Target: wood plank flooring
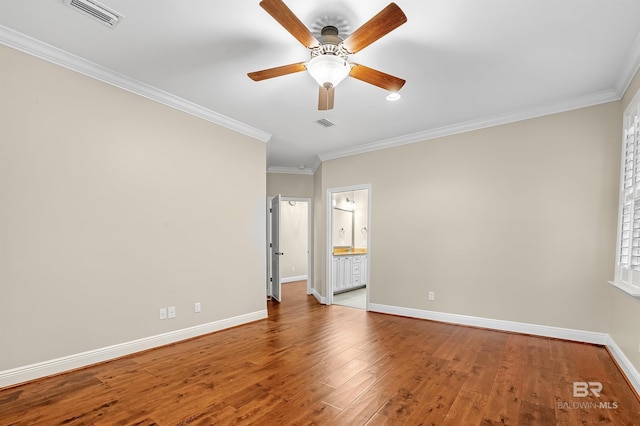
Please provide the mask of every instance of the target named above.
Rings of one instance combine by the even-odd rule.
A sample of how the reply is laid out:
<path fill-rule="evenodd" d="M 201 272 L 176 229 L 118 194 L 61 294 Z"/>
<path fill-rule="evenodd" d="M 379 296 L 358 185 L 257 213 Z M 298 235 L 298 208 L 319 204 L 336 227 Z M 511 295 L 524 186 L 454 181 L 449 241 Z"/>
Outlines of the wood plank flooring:
<path fill-rule="evenodd" d="M 283 304 L 270 303 L 268 319 L 17 387 L 0 390 L 0 425 L 269 425 L 292 424 L 369 425 L 640 425 L 640 403 L 604 347 L 378 314 L 340 306 L 323 306 L 305 292 L 305 282 L 283 284 Z M 573 382 L 602 382 L 601 396 L 573 397 Z"/>

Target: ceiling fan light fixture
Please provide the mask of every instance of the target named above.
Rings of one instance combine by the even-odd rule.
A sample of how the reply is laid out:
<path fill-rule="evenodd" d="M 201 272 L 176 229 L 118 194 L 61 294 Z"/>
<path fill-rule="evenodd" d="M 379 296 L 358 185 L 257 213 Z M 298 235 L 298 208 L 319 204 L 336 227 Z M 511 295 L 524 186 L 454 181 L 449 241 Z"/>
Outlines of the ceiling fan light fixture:
<path fill-rule="evenodd" d="M 320 55 L 312 58 L 306 65 L 306 67 L 309 73 L 316 81 L 319 85 L 328 89 L 336 86 L 349 75 L 351 68 L 350 64 L 342 57 L 333 55 Z"/>

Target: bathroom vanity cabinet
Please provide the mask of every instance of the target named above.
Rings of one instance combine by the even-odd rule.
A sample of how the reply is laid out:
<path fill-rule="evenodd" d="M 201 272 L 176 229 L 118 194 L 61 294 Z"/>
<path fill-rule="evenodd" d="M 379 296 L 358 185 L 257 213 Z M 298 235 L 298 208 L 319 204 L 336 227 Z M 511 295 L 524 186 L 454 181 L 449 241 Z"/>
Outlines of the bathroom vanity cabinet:
<path fill-rule="evenodd" d="M 333 275 L 332 277 L 334 294 L 366 286 L 367 282 L 367 254 L 343 254 L 343 255 L 333 255 Z"/>

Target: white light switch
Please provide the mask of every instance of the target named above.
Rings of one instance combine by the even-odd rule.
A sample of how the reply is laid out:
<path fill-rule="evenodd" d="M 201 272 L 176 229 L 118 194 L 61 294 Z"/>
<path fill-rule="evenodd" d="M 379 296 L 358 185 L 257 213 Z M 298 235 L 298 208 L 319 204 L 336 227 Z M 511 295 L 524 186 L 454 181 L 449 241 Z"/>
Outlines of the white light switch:
<path fill-rule="evenodd" d="M 198 313 L 201 312 L 201 306 L 200 302 L 196 302 L 194 305 L 194 312 Z"/>
<path fill-rule="evenodd" d="M 159 314 L 159 318 L 162 320 L 163 319 L 167 319 L 167 309 L 165 308 L 160 308 Z"/>
<path fill-rule="evenodd" d="M 176 316 L 176 308 L 174 307 L 168 307 L 168 318 L 175 318 Z"/>

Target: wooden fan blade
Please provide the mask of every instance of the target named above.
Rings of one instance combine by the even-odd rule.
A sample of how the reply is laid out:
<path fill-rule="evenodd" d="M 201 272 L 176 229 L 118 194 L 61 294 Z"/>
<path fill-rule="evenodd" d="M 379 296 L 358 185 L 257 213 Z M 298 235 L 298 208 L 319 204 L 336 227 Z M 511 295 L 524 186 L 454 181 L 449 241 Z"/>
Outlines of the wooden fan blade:
<path fill-rule="evenodd" d="M 291 64 L 268 69 L 253 72 L 247 74 L 252 80 L 256 81 L 260 81 L 280 76 L 307 70 L 306 69 L 305 63 L 294 63 L 296 64 Z"/>
<path fill-rule="evenodd" d="M 406 81 L 402 79 L 382 72 L 362 65 L 353 64 L 349 75 L 354 78 L 392 92 L 397 92 L 402 88 Z"/>
<path fill-rule="evenodd" d="M 400 8 L 394 3 L 390 3 L 389 5 L 360 27 L 346 39 L 344 40 L 343 45 L 350 53 L 356 53 L 382 37 L 406 22 L 407 18 Z"/>
<path fill-rule="evenodd" d="M 333 109 L 334 105 L 335 87 L 328 88 L 328 89 L 322 86 L 319 86 L 318 110 L 329 110 Z"/>
<path fill-rule="evenodd" d="M 311 32 L 281 0 L 262 0 L 259 5 L 278 22 L 301 43 L 307 48 L 311 48 L 319 46 L 319 42 Z"/>

